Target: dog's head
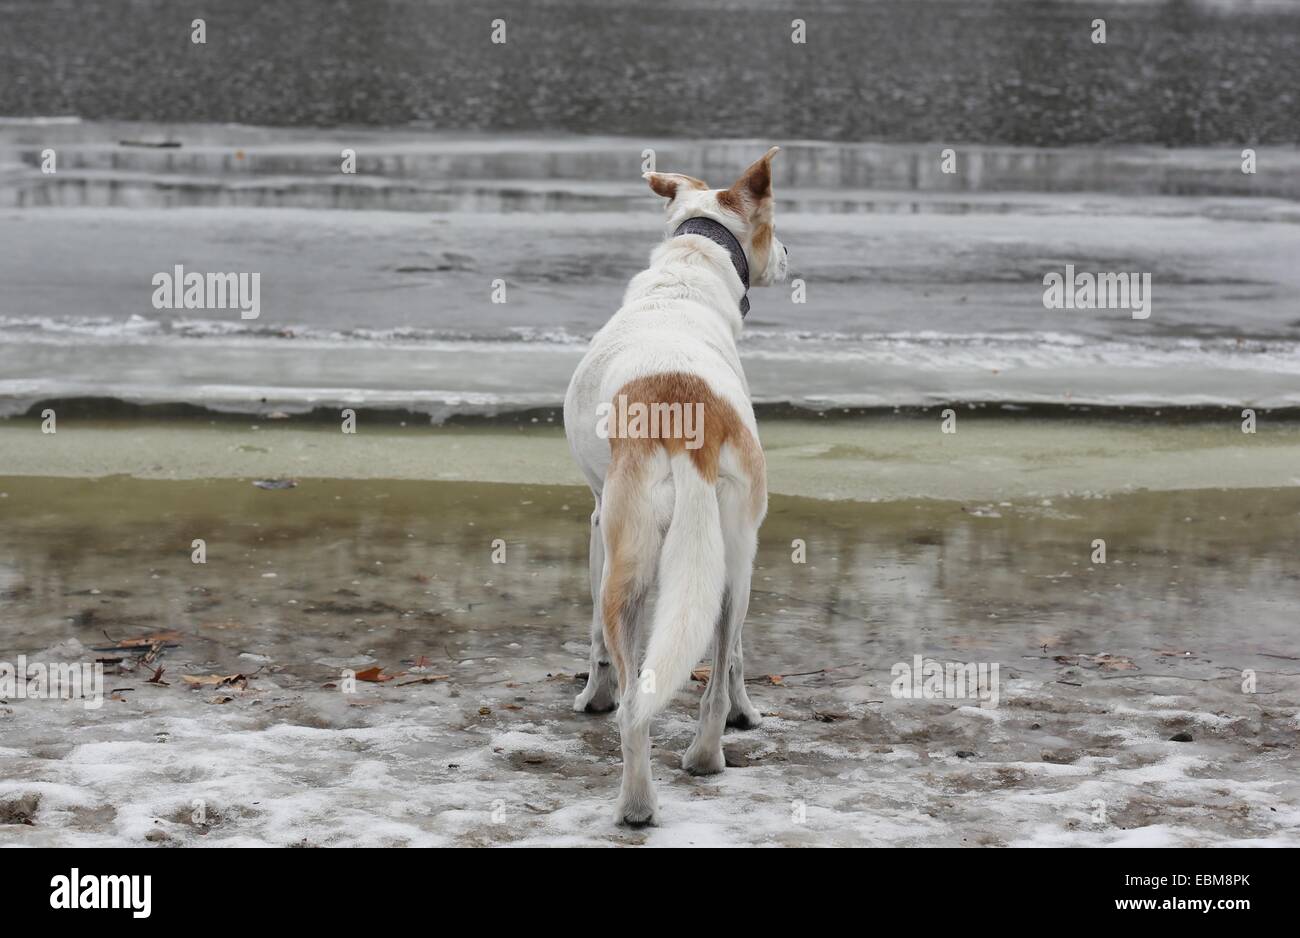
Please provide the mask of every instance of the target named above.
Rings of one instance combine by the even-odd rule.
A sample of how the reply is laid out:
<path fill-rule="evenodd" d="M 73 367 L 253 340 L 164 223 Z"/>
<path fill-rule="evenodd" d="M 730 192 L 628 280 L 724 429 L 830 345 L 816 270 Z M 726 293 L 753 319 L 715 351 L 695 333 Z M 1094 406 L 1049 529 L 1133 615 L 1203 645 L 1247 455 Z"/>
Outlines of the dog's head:
<path fill-rule="evenodd" d="M 771 173 L 771 159 L 780 149 L 773 146 L 764 156 L 755 162 L 727 189 L 710 189 L 704 181 L 684 174 L 649 172 L 644 174 L 652 190 L 667 199 L 666 215 L 667 229 L 670 234 L 686 219 L 694 217 L 711 218 L 725 225 L 742 245 L 749 265 L 751 286 L 767 286 L 786 278 L 788 263 L 788 251 L 775 235 Z"/>

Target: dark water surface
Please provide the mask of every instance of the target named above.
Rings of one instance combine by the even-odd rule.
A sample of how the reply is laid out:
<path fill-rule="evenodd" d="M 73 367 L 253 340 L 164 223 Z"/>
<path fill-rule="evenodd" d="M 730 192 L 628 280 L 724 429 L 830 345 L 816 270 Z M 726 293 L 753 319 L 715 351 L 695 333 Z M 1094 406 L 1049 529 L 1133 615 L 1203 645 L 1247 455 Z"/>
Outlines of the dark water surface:
<path fill-rule="evenodd" d="M 165 0 L 110 0 L 82 4 L 18 0 L 5 4 L 0 32 L 0 114 L 283 125 L 400 125 L 416 121 L 437 129 L 534 130 L 677 136 L 906 140 L 1049 145 L 1106 142 L 1154 142 L 1172 145 L 1295 142 L 1300 122 L 1300 7 L 1290 4 L 1158 2 L 1130 4 L 1020 2 L 841 2 L 733 4 L 712 0 L 643 4 L 623 0 L 557 3 L 504 0 L 489 7 L 453 0 L 210 0 L 202 8 L 182 9 Z M 190 43 L 190 20 L 207 18 L 207 45 Z M 807 43 L 791 42 L 791 19 L 806 20 Z M 495 17 L 507 21 L 507 43 L 489 41 Z M 1093 44 L 1090 23 L 1104 17 L 1108 41 Z"/>
<path fill-rule="evenodd" d="M 12 655 L 71 637 L 92 646 L 104 636 L 175 627 L 216 639 L 223 623 L 236 623 L 235 651 L 257 651 L 303 667 L 323 654 L 361 654 L 387 640 L 390 661 L 509 627 L 516 642 L 586 642 L 590 611 L 586 562 L 590 495 L 582 487 L 308 479 L 289 492 L 264 492 L 245 480 L 153 481 L 117 477 L 95 480 L 0 476 L 0 651 Z M 1012 503 L 979 512 L 957 501 L 916 500 L 869 504 L 774 496 L 757 557 L 747 650 L 756 657 L 758 673 L 805 670 L 868 655 L 892 663 L 922 644 L 929 654 L 977 648 L 980 658 L 1015 667 L 1045 642 L 1079 652 L 1105 651 L 1140 658 L 1176 645 L 1226 667 L 1266 667 L 1291 650 L 1300 583 L 1293 562 L 1300 540 L 1300 493 L 1291 488 L 1139 493 Z M 792 538 L 808 542 L 808 565 L 791 563 Z M 1107 540 L 1108 564 L 1088 562 L 1097 536 Z M 207 564 L 191 564 L 192 538 L 207 541 Z M 492 563 L 492 541 L 507 541 L 506 564 Z"/>

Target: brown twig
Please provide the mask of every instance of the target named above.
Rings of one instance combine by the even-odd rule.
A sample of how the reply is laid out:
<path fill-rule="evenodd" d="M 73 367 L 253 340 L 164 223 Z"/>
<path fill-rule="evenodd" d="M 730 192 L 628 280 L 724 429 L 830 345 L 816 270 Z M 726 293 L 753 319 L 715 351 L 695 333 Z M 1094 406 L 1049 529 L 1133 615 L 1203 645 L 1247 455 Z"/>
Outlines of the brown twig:
<path fill-rule="evenodd" d="M 794 672 L 784 673 L 774 672 L 778 677 L 783 678 L 798 676 L 810 676 L 829 673 L 830 671 L 839 670 L 849 666 L 847 665 L 828 667 L 806 672 Z M 758 677 L 745 678 L 745 683 L 755 683 L 770 682 L 771 675 L 766 674 Z"/>

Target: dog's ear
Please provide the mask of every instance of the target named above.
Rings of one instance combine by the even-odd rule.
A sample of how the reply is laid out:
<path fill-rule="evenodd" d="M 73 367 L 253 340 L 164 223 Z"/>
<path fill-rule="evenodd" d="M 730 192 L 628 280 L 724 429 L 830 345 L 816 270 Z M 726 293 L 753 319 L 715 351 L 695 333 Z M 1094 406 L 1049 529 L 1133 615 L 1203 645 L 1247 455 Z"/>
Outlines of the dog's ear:
<path fill-rule="evenodd" d="M 720 202 L 744 215 L 750 214 L 772 197 L 771 170 L 771 159 L 781 148 L 773 146 L 763 156 L 748 167 L 732 186 L 720 195 Z"/>
<path fill-rule="evenodd" d="M 708 188 L 707 184 L 701 180 L 684 174 L 647 172 L 642 175 L 648 182 L 652 190 L 657 194 L 670 200 L 674 198 L 680 188 L 704 190 Z"/>

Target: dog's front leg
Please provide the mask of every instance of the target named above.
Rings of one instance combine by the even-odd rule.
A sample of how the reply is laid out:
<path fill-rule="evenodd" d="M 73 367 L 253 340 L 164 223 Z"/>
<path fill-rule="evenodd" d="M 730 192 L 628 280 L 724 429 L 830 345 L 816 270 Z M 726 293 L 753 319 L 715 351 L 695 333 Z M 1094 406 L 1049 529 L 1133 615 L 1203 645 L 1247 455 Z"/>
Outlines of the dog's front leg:
<path fill-rule="evenodd" d="M 619 722 L 623 769 L 617 812 L 617 822 L 635 827 L 655 824 L 657 817 L 657 798 L 653 787 L 649 722 L 631 723 L 632 707 L 628 706 L 632 697 L 646 689 L 629 673 L 620 707 Z M 620 623 L 621 641 L 621 655 L 624 661 L 633 661 L 642 643 L 642 634 L 647 625 L 646 606 L 647 591 L 643 588 L 626 602 Z"/>
<path fill-rule="evenodd" d="M 753 729 L 761 723 L 761 714 L 750 700 L 745 687 L 744 676 L 742 638 L 738 627 L 729 673 L 730 689 L 730 708 L 726 723 L 730 727 L 743 730 Z"/>
<path fill-rule="evenodd" d="M 590 577 L 593 611 L 590 633 L 591 639 L 589 674 L 583 691 L 575 698 L 574 709 L 579 712 L 603 713 L 614 709 L 617 703 L 616 675 L 605 642 L 601 608 L 601 582 L 604 563 L 604 547 L 599 525 L 601 505 L 598 495 L 596 507 L 591 517 L 591 533 L 589 553 L 590 563 Z"/>

